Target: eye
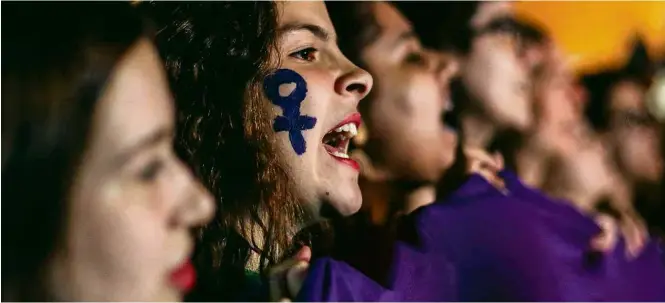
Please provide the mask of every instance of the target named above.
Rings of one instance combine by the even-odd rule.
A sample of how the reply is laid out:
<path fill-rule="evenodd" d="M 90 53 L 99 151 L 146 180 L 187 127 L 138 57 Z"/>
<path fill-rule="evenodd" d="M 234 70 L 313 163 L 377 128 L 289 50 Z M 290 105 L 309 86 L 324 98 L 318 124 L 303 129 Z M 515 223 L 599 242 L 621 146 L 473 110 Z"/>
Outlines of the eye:
<path fill-rule="evenodd" d="M 309 62 L 315 61 L 316 57 L 317 56 L 315 56 L 318 51 L 318 50 L 312 47 L 309 47 L 289 54 L 289 56 L 297 59 L 302 60 Z"/>
<path fill-rule="evenodd" d="M 421 65 L 425 65 L 426 63 L 426 61 L 424 57 L 421 53 L 415 52 L 411 52 L 405 57 L 404 62 L 410 64 Z"/>
<path fill-rule="evenodd" d="M 153 160 L 140 171 L 139 175 L 139 179 L 142 181 L 147 183 L 152 182 L 157 179 L 157 178 L 164 167 L 164 162 L 160 160 Z"/>

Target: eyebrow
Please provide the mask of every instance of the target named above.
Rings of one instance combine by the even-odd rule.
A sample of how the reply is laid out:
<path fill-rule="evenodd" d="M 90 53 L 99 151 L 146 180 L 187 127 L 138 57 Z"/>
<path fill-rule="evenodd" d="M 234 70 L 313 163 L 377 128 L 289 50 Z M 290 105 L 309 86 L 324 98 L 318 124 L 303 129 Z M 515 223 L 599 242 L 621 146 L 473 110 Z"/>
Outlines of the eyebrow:
<path fill-rule="evenodd" d="M 332 34 L 322 27 L 317 25 L 305 23 L 289 23 L 282 26 L 278 30 L 278 37 L 282 38 L 281 37 L 289 33 L 296 31 L 302 31 L 300 30 L 308 31 L 318 38 L 325 42 L 331 41 Z M 336 37 L 334 37 L 335 41 L 336 43 Z"/>
<path fill-rule="evenodd" d="M 122 149 L 122 150 L 111 162 L 114 167 L 118 168 L 123 166 L 135 155 L 143 150 L 150 148 L 166 140 L 170 140 L 173 136 L 173 129 L 170 127 L 162 127 L 145 136 L 133 144 L 128 147 Z"/>
<path fill-rule="evenodd" d="M 515 17 L 511 16 L 502 16 L 494 19 L 485 26 L 477 31 L 477 34 L 492 33 L 505 33 L 512 34 L 516 36 L 528 35 L 533 33 L 528 33 L 529 29 L 522 22 L 518 21 Z"/>
<path fill-rule="evenodd" d="M 400 44 L 413 39 L 417 39 L 417 36 L 414 31 L 410 30 L 402 33 L 391 43 L 391 47 L 392 49 L 396 48 Z"/>

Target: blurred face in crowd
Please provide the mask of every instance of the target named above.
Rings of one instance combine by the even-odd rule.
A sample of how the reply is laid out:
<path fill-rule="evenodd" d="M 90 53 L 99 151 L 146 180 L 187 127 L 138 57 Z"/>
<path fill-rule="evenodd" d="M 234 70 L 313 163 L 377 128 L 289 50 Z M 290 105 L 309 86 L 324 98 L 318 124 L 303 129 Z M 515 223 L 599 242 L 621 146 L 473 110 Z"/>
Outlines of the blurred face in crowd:
<path fill-rule="evenodd" d="M 533 77 L 534 123 L 528 134 L 530 147 L 535 148 L 544 155 L 551 157 L 554 165 L 549 177 L 553 180 L 557 190 L 565 193 L 568 198 L 579 197 L 581 192 L 587 199 L 572 199 L 582 209 L 591 209 L 596 199 L 608 193 L 611 185 L 608 154 L 599 137 L 588 125 L 583 115 L 584 97 L 575 81 L 565 57 L 555 45 L 550 43 L 543 43 L 527 49 L 527 53 L 535 51 L 540 53 L 525 57 L 526 60 L 533 59 L 530 63 Z"/>
<path fill-rule="evenodd" d="M 349 215 L 359 210 L 362 200 L 358 183 L 359 165 L 347 155 L 349 142 L 356 135 L 361 119 L 357 109 L 358 104 L 372 89 L 372 78 L 368 73 L 351 63 L 339 50 L 336 40 L 336 33 L 323 2 L 279 2 L 278 41 L 281 68 L 290 70 L 279 89 L 281 97 L 287 96 L 295 90 L 306 88 L 300 96 L 293 97 L 295 102 L 287 106 L 279 106 L 271 99 L 276 116 L 308 116 L 306 126 L 292 131 L 277 130 L 280 151 L 285 155 L 289 173 L 299 185 L 297 189 L 301 200 L 309 203 L 315 213 L 320 213 L 324 203 L 332 207 L 341 215 Z M 297 142 L 304 143 L 304 148 L 298 147 Z M 296 78 L 303 79 L 299 85 Z"/>
<path fill-rule="evenodd" d="M 610 159 L 606 149 L 603 145 L 599 136 L 583 123 L 579 123 L 578 128 L 573 135 L 574 144 L 563 149 L 553 160 L 553 170 L 549 172 L 548 178 L 552 181 L 549 185 L 554 186 L 554 190 L 564 195 L 568 200 L 581 209 L 590 211 L 594 209 L 599 198 L 606 197 L 611 191 L 613 186 Z"/>
<path fill-rule="evenodd" d="M 571 72 L 563 55 L 555 46 L 549 45 L 548 49 L 543 49 L 542 59 L 537 65 L 534 75 L 533 97 L 534 101 L 534 123 L 531 137 L 537 142 L 538 148 L 551 155 L 559 155 L 572 150 L 576 146 L 583 118 L 581 110 L 583 105 L 582 95 L 580 95 Z"/>
<path fill-rule="evenodd" d="M 528 65 L 522 60 L 523 54 L 523 48 L 520 40 L 511 28 L 510 4 L 499 2 L 497 3 L 484 3 L 480 5 L 470 23 L 475 33 L 471 43 L 469 52 L 461 60 L 461 72 L 462 82 L 470 95 L 486 116 L 492 120 L 497 126 L 504 128 L 514 128 L 520 130 L 529 126 L 532 119 L 530 111 L 529 96 Z"/>
<path fill-rule="evenodd" d="M 374 77 L 375 88 L 369 101 L 368 110 L 364 117 L 368 128 L 369 138 L 364 149 L 371 157 L 375 165 L 388 170 L 392 176 L 422 181 L 436 181 L 444 170 L 452 163 L 457 139 L 456 132 L 443 123 L 443 114 L 451 108 L 448 84 L 455 71 L 455 66 L 443 56 L 424 50 L 409 23 L 392 5 L 384 2 L 375 2 L 372 6 L 373 17 L 380 29 L 378 36 L 360 53 L 363 64 Z"/>
<path fill-rule="evenodd" d="M 193 286 L 195 275 L 189 260 L 193 250 L 192 228 L 206 223 L 212 216 L 214 207 L 210 196 L 195 180 L 173 151 L 174 109 L 161 63 L 152 43 L 141 39 L 125 56 L 115 68 L 96 106 L 87 147 L 75 176 L 69 195 L 68 215 L 62 247 L 53 257 L 48 278 L 49 288 L 58 300 L 75 301 L 177 301 Z"/>
<path fill-rule="evenodd" d="M 607 135 L 618 163 L 625 176 L 636 181 L 643 181 L 650 182 L 657 181 L 662 175 L 663 164 L 660 155 L 660 141 L 658 125 L 647 111 L 645 100 L 645 90 L 635 82 L 629 81 L 621 81 L 612 88 L 609 99 L 609 130 Z"/>

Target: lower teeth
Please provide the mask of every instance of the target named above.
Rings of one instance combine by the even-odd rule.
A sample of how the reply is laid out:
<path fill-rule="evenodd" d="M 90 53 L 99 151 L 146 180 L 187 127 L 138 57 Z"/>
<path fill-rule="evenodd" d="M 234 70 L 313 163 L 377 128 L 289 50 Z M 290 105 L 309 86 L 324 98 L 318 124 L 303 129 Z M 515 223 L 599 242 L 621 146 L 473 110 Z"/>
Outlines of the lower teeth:
<path fill-rule="evenodd" d="M 350 157 L 345 153 L 340 152 L 336 151 L 333 151 L 331 154 L 334 156 L 341 158 L 347 159 Z"/>

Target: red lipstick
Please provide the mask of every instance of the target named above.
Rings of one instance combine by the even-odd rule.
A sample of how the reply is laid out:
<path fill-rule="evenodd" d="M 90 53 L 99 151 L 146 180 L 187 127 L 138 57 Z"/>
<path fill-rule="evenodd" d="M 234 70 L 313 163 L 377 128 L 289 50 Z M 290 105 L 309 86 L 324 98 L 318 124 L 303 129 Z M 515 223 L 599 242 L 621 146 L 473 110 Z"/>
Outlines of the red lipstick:
<path fill-rule="evenodd" d="M 344 158 L 340 158 L 333 156 L 337 160 L 341 162 L 350 166 L 357 171 L 360 171 L 360 166 L 358 162 L 352 159 L 348 158 L 349 159 Z"/>
<path fill-rule="evenodd" d="M 170 276 L 170 280 L 172 284 L 184 292 L 188 292 L 192 290 L 195 285 L 196 279 L 196 272 L 194 267 L 191 261 L 187 261 L 179 267 L 172 272 Z"/>
<path fill-rule="evenodd" d="M 345 158 L 339 157 L 333 154 L 333 153 L 336 149 L 327 145 L 324 145 L 324 147 L 328 152 L 334 159 L 352 167 L 354 169 L 358 171 L 360 171 L 360 167 L 359 163 L 354 160 L 350 158 Z"/>
<path fill-rule="evenodd" d="M 341 126 L 350 123 L 354 123 L 358 128 L 362 123 L 362 121 L 361 114 L 357 112 L 348 116 L 329 131 L 331 131 Z"/>

